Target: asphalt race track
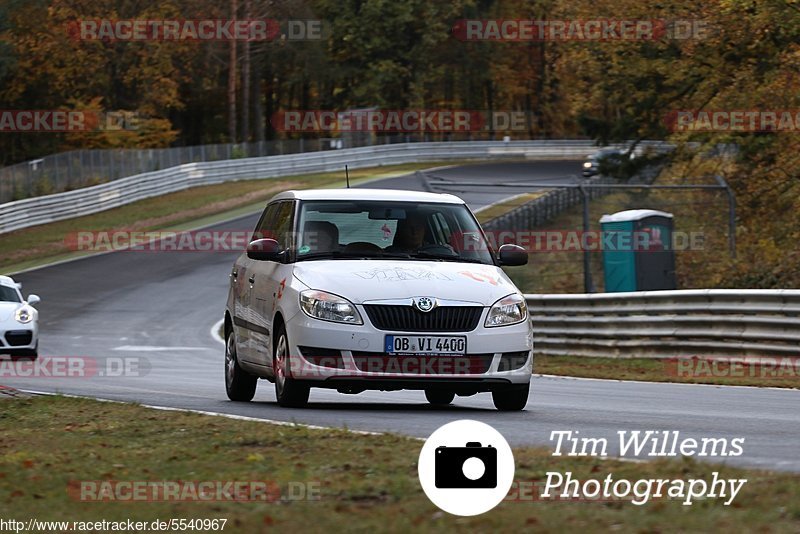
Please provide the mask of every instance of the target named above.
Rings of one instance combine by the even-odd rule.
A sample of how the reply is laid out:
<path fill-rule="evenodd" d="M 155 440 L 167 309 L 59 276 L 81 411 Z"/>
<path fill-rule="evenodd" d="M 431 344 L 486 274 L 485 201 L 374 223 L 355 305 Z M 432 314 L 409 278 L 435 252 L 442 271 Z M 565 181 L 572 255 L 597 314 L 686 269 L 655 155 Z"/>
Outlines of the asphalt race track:
<path fill-rule="evenodd" d="M 495 411 L 489 394 L 457 398 L 453 406 L 441 409 L 428 406 L 422 392 L 367 392 L 353 396 L 327 390 L 313 389 L 308 409 L 298 410 L 277 407 L 272 384 L 262 380 L 253 403 L 228 402 L 223 384 L 223 345 L 211 335 L 212 326 L 221 319 L 234 252 L 116 252 L 56 265 L 16 275 L 26 294 L 40 294 L 40 354 L 44 356 L 86 356 L 113 364 L 124 358 L 139 364 L 138 376 L 96 376 L 77 378 L 0 378 L 1 384 L 28 390 L 63 393 L 250 416 L 259 418 L 374 431 L 393 431 L 424 438 L 443 423 L 464 418 L 481 420 L 497 428 L 514 445 L 549 445 L 552 430 L 578 430 L 582 437 L 606 437 L 614 445 L 618 430 L 678 430 L 681 437 L 745 437 L 743 456 L 727 459 L 732 463 L 800 472 L 797 444 L 800 440 L 800 391 L 788 390 L 645 383 L 542 377 L 534 377 L 529 405 L 524 412 L 502 413 Z M 431 174 L 450 181 L 574 180 L 580 172 L 580 161 L 564 162 L 494 163 L 436 170 Z M 498 193 L 470 192 L 462 195 L 474 209 L 519 192 L 505 189 Z M 370 187 L 414 188 L 426 187 L 417 174 L 370 183 Z M 257 214 L 213 226 L 213 230 L 252 230 Z"/>

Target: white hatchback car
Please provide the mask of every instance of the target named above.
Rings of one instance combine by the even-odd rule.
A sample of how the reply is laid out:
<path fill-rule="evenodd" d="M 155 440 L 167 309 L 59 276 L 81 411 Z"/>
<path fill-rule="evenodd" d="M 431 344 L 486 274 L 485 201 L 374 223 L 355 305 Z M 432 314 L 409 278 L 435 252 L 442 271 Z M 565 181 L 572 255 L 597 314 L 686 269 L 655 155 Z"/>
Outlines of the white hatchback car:
<path fill-rule="evenodd" d="M 524 298 L 499 266 L 527 264 L 527 251 L 509 243 L 494 251 L 465 202 L 452 195 L 393 190 L 339 189 L 282 192 L 268 203 L 256 227 L 253 240 L 232 267 L 224 324 L 226 343 L 225 383 L 229 399 L 246 402 L 253 398 L 258 377 L 273 381 L 280 406 L 305 406 L 311 387 L 333 388 L 343 393 L 359 393 L 365 390 L 422 389 L 431 404 L 450 404 L 456 396 L 490 391 L 499 410 L 522 410 L 527 403 L 532 370 L 532 331 Z"/>
<path fill-rule="evenodd" d="M 0 354 L 9 354 L 13 358 L 23 357 L 33 359 L 38 358 L 38 311 L 32 306 L 40 301 L 38 295 L 30 294 L 26 302 L 21 293 L 21 286 L 8 276 L 0 276 Z"/>

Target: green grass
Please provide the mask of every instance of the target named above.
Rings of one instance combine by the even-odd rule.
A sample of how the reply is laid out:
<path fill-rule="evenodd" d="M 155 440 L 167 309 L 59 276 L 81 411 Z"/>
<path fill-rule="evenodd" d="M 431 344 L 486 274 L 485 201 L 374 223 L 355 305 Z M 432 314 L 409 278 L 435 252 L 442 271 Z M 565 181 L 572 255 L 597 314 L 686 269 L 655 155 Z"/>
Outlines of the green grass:
<path fill-rule="evenodd" d="M 0 273 L 15 272 L 48 262 L 80 256 L 87 253 L 71 251 L 65 242 L 65 237 L 77 231 L 108 231 L 117 229 L 151 231 L 156 230 L 180 230 L 199 227 L 260 210 L 266 200 L 282 190 L 327 187 L 345 187 L 343 172 L 329 172 L 288 177 L 277 179 L 257 179 L 197 187 L 136 202 L 128 205 L 91 215 L 28 228 L 4 234 L 0 240 Z M 386 178 L 436 166 L 437 162 L 428 162 L 350 170 L 351 183 L 355 184 L 378 178 Z"/>
<path fill-rule="evenodd" d="M 796 388 L 800 388 L 800 375 L 795 368 L 783 367 L 769 368 L 751 365 L 720 363 L 712 367 L 704 364 L 693 363 L 690 367 L 678 367 L 676 360 L 642 358 L 616 358 L 565 356 L 552 356 L 536 355 L 534 369 L 536 373 L 543 374 L 619 380 L 633 380 L 657 382 L 695 383 L 706 384 Z"/>
<path fill-rule="evenodd" d="M 515 449 L 517 481 L 543 481 L 549 471 L 572 472 L 579 481 L 613 474 L 615 479 L 666 478 L 710 478 L 713 471 L 720 471 L 720 477 L 749 479 L 730 507 L 713 498 L 684 507 L 679 501 L 662 499 L 638 507 L 626 502 L 506 502 L 484 515 L 461 519 L 442 512 L 429 502 L 418 484 L 416 464 L 422 441 L 394 435 L 368 435 L 234 420 L 186 413 L 158 411 L 130 405 L 60 397 L 38 397 L 0 401 L 0 499 L 4 519 L 77 520 L 149 520 L 176 518 L 227 518 L 226 532 L 257 532 L 269 529 L 293 529 L 312 532 L 410 532 L 532 531 L 555 532 L 577 529 L 596 531 L 677 532 L 732 531 L 797 532 L 800 527 L 800 476 L 743 470 L 685 460 L 636 463 L 594 458 L 555 458 L 544 448 Z M 269 481 L 284 489 L 291 483 L 316 483 L 320 499 L 272 502 L 83 502 L 68 494 L 67 488 L 85 480 L 146 481 Z"/>
<path fill-rule="evenodd" d="M 476 212 L 476 216 L 481 224 L 501 216 L 520 206 L 525 204 L 545 194 L 545 192 L 535 192 L 533 193 L 527 193 L 520 195 L 511 198 L 488 206 Z"/>

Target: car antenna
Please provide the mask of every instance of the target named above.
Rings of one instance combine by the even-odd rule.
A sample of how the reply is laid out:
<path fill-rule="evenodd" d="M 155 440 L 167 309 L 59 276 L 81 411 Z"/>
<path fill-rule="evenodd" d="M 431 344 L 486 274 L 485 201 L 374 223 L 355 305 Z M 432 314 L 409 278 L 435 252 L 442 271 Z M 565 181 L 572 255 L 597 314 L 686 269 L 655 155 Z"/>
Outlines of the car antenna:
<path fill-rule="evenodd" d="M 345 165 L 346 181 L 347 187 L 349 190 L 350 186 L 349 177 L 348 165 Z"/>

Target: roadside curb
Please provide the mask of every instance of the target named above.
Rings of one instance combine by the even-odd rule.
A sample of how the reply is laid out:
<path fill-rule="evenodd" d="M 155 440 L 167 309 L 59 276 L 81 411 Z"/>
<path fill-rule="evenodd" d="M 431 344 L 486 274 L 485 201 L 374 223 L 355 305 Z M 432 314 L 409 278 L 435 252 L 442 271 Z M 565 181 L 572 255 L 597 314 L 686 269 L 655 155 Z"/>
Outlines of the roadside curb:
<path fill-rule="evenodd" d="M 0 384 L 0 400 L 18 398 L 30 398 L 31 395 L 11 387 Z"/>

